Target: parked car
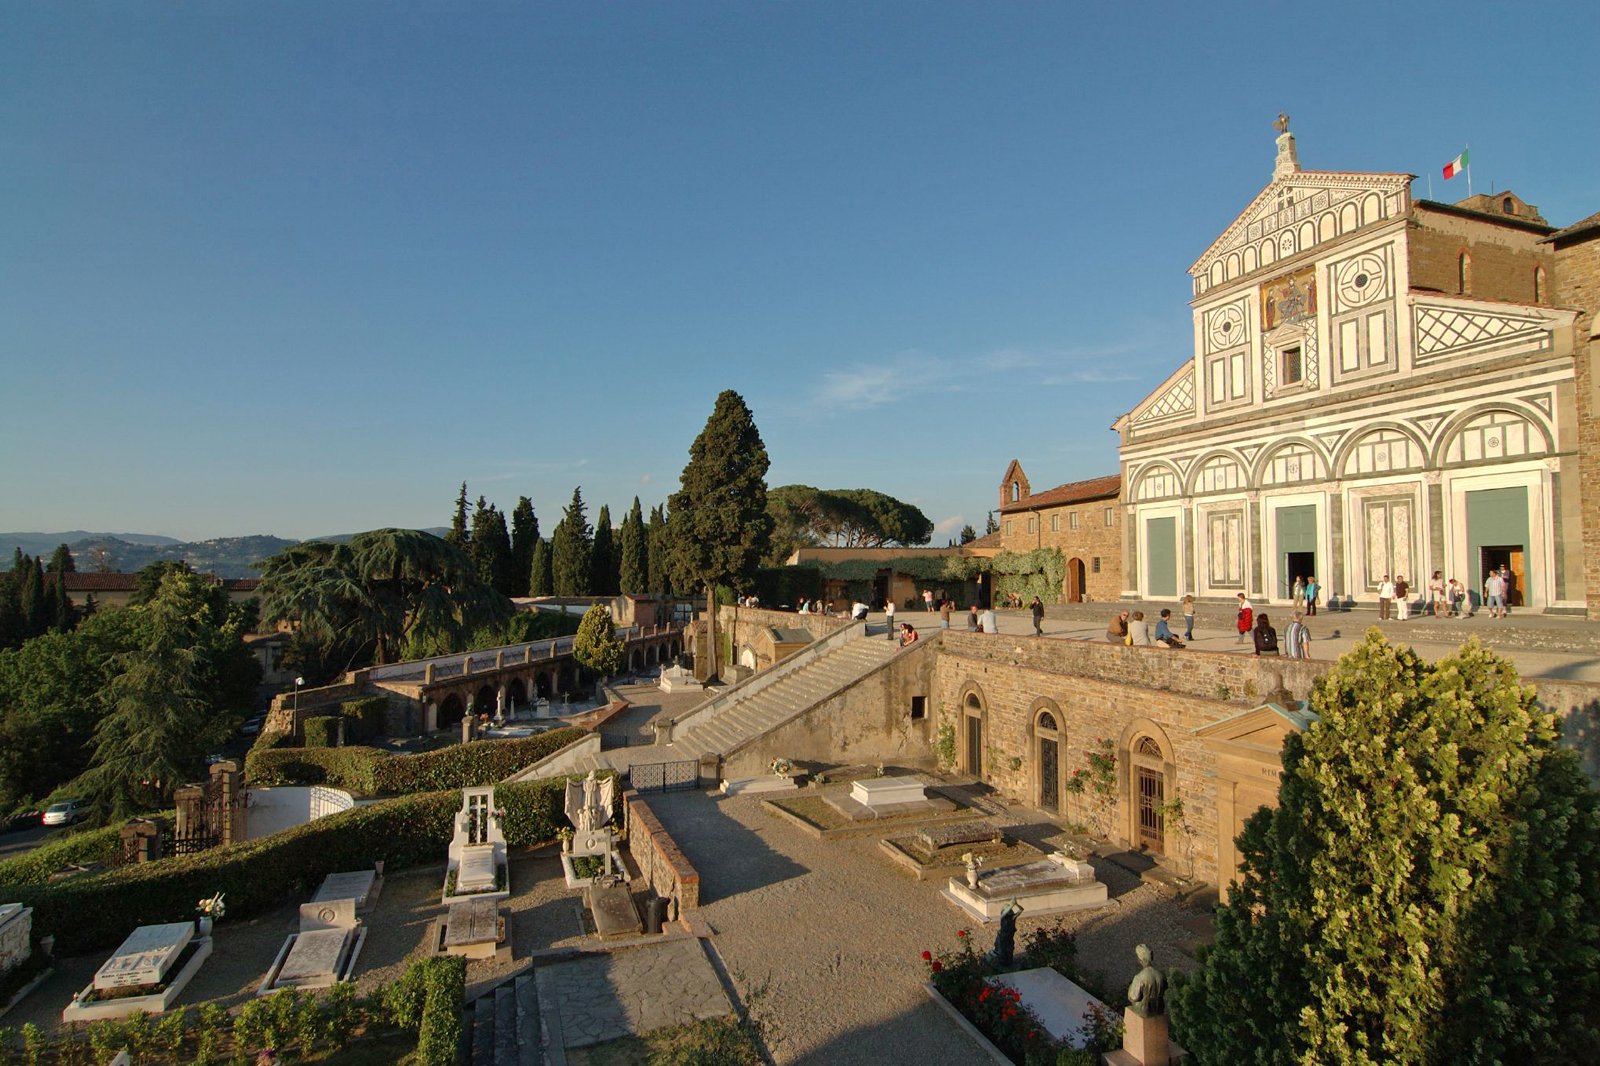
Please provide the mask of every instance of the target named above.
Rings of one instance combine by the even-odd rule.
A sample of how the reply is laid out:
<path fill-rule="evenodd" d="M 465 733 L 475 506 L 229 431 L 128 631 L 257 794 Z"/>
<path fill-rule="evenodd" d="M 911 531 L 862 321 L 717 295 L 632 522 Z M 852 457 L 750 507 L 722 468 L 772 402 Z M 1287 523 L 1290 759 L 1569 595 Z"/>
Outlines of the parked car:
<path fill-rule="evenodd" d="M 252 736 L 259 734 L 264 724 L 265 718 L 265 714 L 258 714 L 247 720 L 241 727 L 240 731 L 243 735 Z"/>
<path fill-rule="evenodd" d="M 45 812 L 41 820 L 43 826 L 57 826 L 75 824 L 88 816 L 90 801 L 86 799 L 75 799 L 51 805 Z"/>

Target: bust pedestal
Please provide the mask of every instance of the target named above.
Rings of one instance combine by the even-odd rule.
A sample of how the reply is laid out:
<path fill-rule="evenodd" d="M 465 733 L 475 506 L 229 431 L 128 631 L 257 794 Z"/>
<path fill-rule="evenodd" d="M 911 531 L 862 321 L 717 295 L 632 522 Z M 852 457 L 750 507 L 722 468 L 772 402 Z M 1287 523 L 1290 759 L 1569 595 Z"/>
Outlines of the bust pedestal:
<path fill-rule="evenodd" d="M 1127 1008 L 1124 1013 L 1124 1036 L 1122 1049 L 1103 1054 L 1103 1066 L 1176 1066 L 1187 1058 L 1187 1051 L 1170 1041 L 1168 1020 L 1165 1014 L 1147 1018 Z"/>

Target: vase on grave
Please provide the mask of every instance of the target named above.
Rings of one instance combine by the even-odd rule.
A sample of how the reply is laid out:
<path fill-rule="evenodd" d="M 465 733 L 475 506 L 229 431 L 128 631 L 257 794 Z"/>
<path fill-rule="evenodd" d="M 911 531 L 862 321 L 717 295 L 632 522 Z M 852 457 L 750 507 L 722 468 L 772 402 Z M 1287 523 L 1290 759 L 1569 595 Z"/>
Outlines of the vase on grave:
<path fill-rule="evenodd" d="M 201 916 L 196 919 L 196 925 L 197 933 L 200 938 L 206 938 L 211 936 L 214 925 L 214 920 L 209 916 Z"/>

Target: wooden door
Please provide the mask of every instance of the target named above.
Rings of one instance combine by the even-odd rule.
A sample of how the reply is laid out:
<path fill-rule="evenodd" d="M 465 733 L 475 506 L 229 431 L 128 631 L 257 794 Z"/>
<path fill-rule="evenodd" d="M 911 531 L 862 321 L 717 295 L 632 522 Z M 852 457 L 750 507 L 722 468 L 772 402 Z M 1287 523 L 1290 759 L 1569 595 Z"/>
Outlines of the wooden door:
<path fill-rule="evenodd" d="M 1137 768 L 1138 778 L 1138 816 L 1139 846 L 1155 853 L 1164 853 L 1164 827 L 1161 809 L 1164 803 L 1164 780 L 1161 771 L 1142 766 Z"/>
<path fill-rule="evenodd" d="M 1520 546 L 1509 550 L 1509 559 L 1508 564 L 1511 575 L 1510 587 L 1508 591 L 1507 605 L 1521 607 L 1526 605 L 1525 592 L 1526 581 L 1525 568 L 1525 553 Z"/>

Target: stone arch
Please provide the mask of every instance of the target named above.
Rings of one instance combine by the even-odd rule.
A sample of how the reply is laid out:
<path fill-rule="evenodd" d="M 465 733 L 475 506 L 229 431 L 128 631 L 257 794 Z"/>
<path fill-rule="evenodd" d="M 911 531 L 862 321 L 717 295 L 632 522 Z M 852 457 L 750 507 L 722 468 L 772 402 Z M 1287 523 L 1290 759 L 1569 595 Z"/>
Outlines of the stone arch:
<path fill-rule="evenodd" d="M 1382 198 L 1375 192 L 1366 194 L 1361 203 L 1361 220 L 1363 225 L 1377 221 L 1383 217 Z"/>
<path fill-rule="evenodd" d="M 1316 243 L 1317 235 L 1315 224 L 1308 219 L 1300 225 L 1297 235 L 1298 245 L 1303 250 L 1312 247 Z"/>
<path fill-rule="evenodd" d="M 1033 764 L 1034 789 L 1033 802 L 1040 808 L 1058 814 L 1063 810 L 1068 771 L 1065 762 L 1067 740 L 1064 718 L 1058 705 L 1051 699 L 1042 697 L 1035 700 L 1030 710 L 1031 732 L 1030 744 Z"/>
<path fill-rule="evenodd" d="M 1418 459 L 1415 465 L 1393 468 L 1397 470 L 1422 469 L 1428 464 L 1429 448 L 1427 442 L 1420 437 L 1414 428 L 1399 422 L 1387 421 L 1368 423 L 1357 433 L 1351 434 L 1340 446 L 1334 455 L 1331 467 L 1334 478 L 1357 477 L 1375 471 L 1351 470 L 1351 462 L 1360 462 L 1360 449 L 1369 448 L 1375 443 L 1367 439 L 1380 435 L 1388 435 L 1395 444 L 1399 436 L 1405 438 L 1407 452 L 1414 451 Z M 1371 465 L 1376 470 L 1378 463 L 1375 458 L 1369 463 L 1361 461 L 1362 466 Z M 1392 467 L 1394 455 L 1393 448 L 1389 448 L 1390 456 L 1388 463 Z"/>
<path fill-rule="evenodd" d="M 1470 252 L 1463 246 L 1458 251 L 1456 259 L 1456 293 L 1460 295 L 1470 295 L 1472 290 L 1472 258 Z"/>
<path fill-rule="evenodd" d="M 1355 204 L 1351 202 L 1342 206 L 1339 213 L 1339 227 L 1341 232 L 1349 232 L 1359 227 L 1359 213 Z"/>
<path fill-rule="evenodd" d="M 1066 602 L 1073 603 L 1083 602 L 1086 583 L 1086 567 L 1082 558 L 1072 557 L 1066 564 L 1063 593 Z"/>
<path fill-rule="evenodd" d="M 1166 854 L 1165 817 L 1158 808 L 1162 805 L 1178 797 L 1175 751 L 1170 738 L 1162 727 L 1148 718 L 1140 717 L 1132 720 L 1124 727 L 1117 746 L 1120 794 L 1125 803 L 1123 823 L 1126 838 L 1132 847 L 1147 849 L 1156 854 Z"/>
<path fill-rule="evenodd" d="M 659 645 L 655 644 L 650 644 L 645 651 L 645 661 L 647 667 L 657 665 L 659 653 Z"/>
<path fill-rule="evenodd" d="M 1209 275 L 1210 283 L 1214 285 L 1221 283 L 1225 280 L 1225 268 L 1224 263 L 1220 260 L 1215 260 L 1210 268 Z"/>
<path fill-rule="evenodd" d="M 1259 264 L 1259 256 L 1256 247 L 1252 245 L 1245 247 L 1243 255 L 1243 270 L 1248 273 L 1258 268 Z"/>
<path fill-rule="evenodd" d="M 553 692 L 553 678 L 549 672 L 541 671 L 534 674 L 533 685 L 533 694 L 535 699 L 548 699 Z"/>
<path fill-rule="evenodd" d="M 957 766 L 962 772 L 971 774 L 981 780 L 984 776 L 988 723 L 987 702 L 982 689 L 975 681 L 968 681 L 962 688 L 958 703 L 960 719 L 957 730 Z"/>
<path fill-rule="evenodd" d="M 466 715 L 466 703 L 458 692 L 450 692 L 438 706 L 436 728 L 440 730 L 446 730 L 458 724 Z"/>
<path fill-rule="evenodd" d="M 1320 446 L 1309 438 L 1296 436 L 1276 441 L 1270 449 L 1264 449 L 1250 473 L 1250 485 L 1257 488 L 1268 487 L 1267 476 L 1274 471 L 1274 462 L 1287 451 L 1296 451 L 1301 458 L 1308 453 L 1312 461 L 1312 468 L 1309 473 L 1303 472 L 1297 477 L 1292 477 L 1286 469 L 1283 479 L 1270 482 L 1272 486 L 1298 484 L 1309 481 L 1326 479 L 1328 468 L 1327 458 Z"/>
<path fill-rule="evenodd" d="M 1497 400 L 1472 407 L 1454 416 L 1439 433 L 1432 457 L 1433 466 L 1442 466 L 1450 462 L 1453 448 L 1459 440 L 1467 451 L 1463 453 L 1466 459 L 1457 461 L 1487 462 L 1514 461 L 1547 455 L 1554 450 L 1554 436 L 1540 413 L 1528 406 L 1503 400 Z M 1469 455 L 1465 434 L 1483 429 L 1482 455 Z M 1496 413 L 1512 416 L 1496 424 L 1503 427 L 1493 438 L 1485 427 L 1477 425 Z M 1520 431 L 1522 440 L 1508 439 L 1518 436 L 1517 423 L 1524 427 Z M 1491 444 L 1497 438 L 1498 444 Z"/>
<path fill-rule="evenodd" d="M 635 672 L 642 671 L 646 665 L 644 651 L 639 648 L 635 648 L 630 652 L 629 661 L 630 669 Z"/>
<path fill-rule="evenodd" d="M 1296 246 L 1294 233 L 1286 228 L 1279 234 L 1277 249 L 1281 258 L 1288 258 L 1294 255 L 1298 250 Z"/>
<path fill-rule="evenodd" d="M 1269 266 L 1278 259 L 1275 242 L 1270 238 L 1264 238 L 1258 246 L 1261 266 Z"/>
<path fill-rule="evenodd" d="M 1318 222 L 1318 237 L 1320 241 L 1326 242 L 1337 236 L 1338 230 L 1338 225 L 1333 211 L 1328 211 L 1321 215 Z"/>
<path fill-rule="evenodd" d="M 1164 461 L 1154 461 L 1143 466 L 1134 482 L 1133 489 L 1129 498 L 1136 501 L 1156 500 L 1172 498 L 1182 495 L 1184 482 L 1183 475 L 1171 464 Z"/>
<path fill-rule="evenodd" d="M 1241 273 L 1242 261 L 1240 254 L 1237 252 L 1233 252 L 1228 256 L 1227 263 L 1227 274 L 1229 278 L 1237 277 Z"/>
<path fill-rule="evenodd" d="M 485 684 L 478 688 L 473 697 L 472 710 L 474 714 L 493 713 L 496 708 L 497 693 L 493 685 Z"/>
<path fill-rule="evenodd" d="M 1185 494 L 1189 496 L 1237 491 L 1244 491 L 1250 484 L 1247 466 L 1238 454 L 1218 448 L 1201 456 L 1191 466 Z M 1207 479 L 1207 470 L 1219 459 L 1226 459 L 1237 470 L 1236 485 L 1219 484 L 1229 479 L 1225 477 Z M 1209 487 L 1200 487 L 1209 480 Z"/>
<path fill-rule="evenodd" d="M 523 679 L 519 677 L 511 680 L 507 686 L 507 701 L 512 710 L 525 706 L 528 701 L 527 688 Z"/>

